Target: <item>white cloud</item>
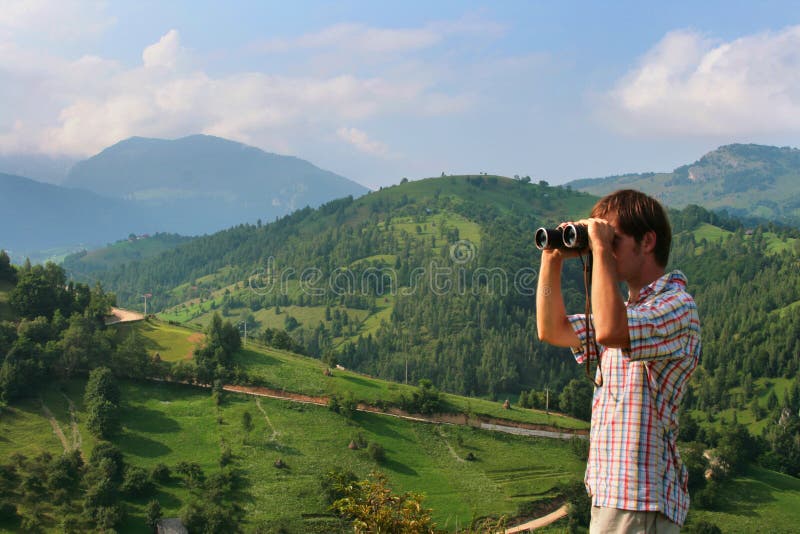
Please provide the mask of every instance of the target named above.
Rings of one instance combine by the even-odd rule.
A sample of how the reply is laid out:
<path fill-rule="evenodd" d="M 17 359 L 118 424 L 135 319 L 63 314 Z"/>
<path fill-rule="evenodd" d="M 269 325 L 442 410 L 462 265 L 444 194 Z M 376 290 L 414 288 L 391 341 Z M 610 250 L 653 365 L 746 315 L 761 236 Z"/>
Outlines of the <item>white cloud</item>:
<path fill-rule="evenodd" d="M 142 55 L 143 64 L 147 68 L 161 67 L 174 68 L 178 62 L 181 51 L 178 30 L 172 29 L 159 40 L 159 42 L 145 48 Z"/>
<path fill-rule="evenodd" d="M 25 151 L 87 156 L 130 136 L 177 137 L 199 132 L 222 136 L 272 150 L 295 151 L 291 141 L 325 138 L 324 132 L 335 131 L 339 126 L 377 117 L 442 115 L 463 112 L 472 102 L 472 98 L 458 94 L 451 95 L 435 88 L 435 80 L 385 76 L 362 77 L 352 74 L 305 76 L 272 75 L 259 72 L 250 72 L 214 77 L 202 71 L 185 68 L 192 62 L 183 60 L 188 53 L 181 45 L 179 31 L 171 30 L 142 52 L 142 65 L 130 68 L 115 61 L 93 56 L 85 56 L 73 61 L 30 53 L 25 61 L 19 61 L 14 47 L 5 52 L 0 46 L 0 73 L 5 68 L 9 74 L 5 90 L 0 86 L 0 97 L 7 91 L 16 91 L 6 100 L 11 113 L 0 119 L 0 152 Z M 386 146 L 371 140 L 356 128 L 348 128 L 342 138 L 365 153 L 386 156 L 389 152 Z"/>
<path fill-rule="evenodd" d="M 372 139 L 364 132 L 356 128 L 352 128 L 341 127 L 336 132 L 338 137 L 350 144 L 360 151 L 370 155 L 384 157 L 389 156 L 390 152 L 388 146 L 383 143 Z"/>
<path fill-rule="evenodd" d="M 297 49 L 309 49 L 345 51 L 353 54 L 383 56 L 387 54 L 402 52 L 411 52 L 429 48 L 455 36 L 479 36 L 484 39 L 502 34 L 505 30 L 503 25 L 468 15 L 454 21 L 442 21 L 430 23 L 418 28 L 379 28 L 353 23 L 341 23 L 290 39 L 277 38 L 255 44 L 251 47 L 258 51 L 267 53 L 284 52 Z"/>
<path fill-rule="evenodd" d="M 106 12 L 106 1 L 90 0 L 3 0 L 0 4 L 0 30 L 13 34 L 30 34 L 40 38 L 71 41 L 84 39 L 100 34 L 115 23 L 115 19 Z"/>
<path fill-rule="evenodd" d="M 603 100 L 602 116 L 617 128 L 634 135 L 644 134 L 686 136 L 709 135 L 749 135 L 796 132 L 800 129 L 800 26 L 792 26 L 777 32 L 766 32 L 750 35 L 728 42 L 715 41 L 694 31 L 676 31 L 668 34 L 642 58 L 638 66 L 630 71 Z"/>

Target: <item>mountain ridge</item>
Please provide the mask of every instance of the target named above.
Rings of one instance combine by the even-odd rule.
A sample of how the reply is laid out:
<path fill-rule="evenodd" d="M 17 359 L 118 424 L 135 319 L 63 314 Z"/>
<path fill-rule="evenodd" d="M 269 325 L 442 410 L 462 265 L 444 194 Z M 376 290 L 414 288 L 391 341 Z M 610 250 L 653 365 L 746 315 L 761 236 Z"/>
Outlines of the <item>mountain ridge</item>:
<path fill-rule="evenodd" d="M 724 210 L 733 215 L 747 219 L 778 222 L 800 227 L 800 150 L 789 146 L 779 147 L 767 145 L 735 143 L 721 146 L 707 153 L 693 163 L 680 166 L 670 172 L 629 173 L 623 175 L 575 180 L 566 184 L 576 189 L 598 195 L 603 195 L 621 188 L 632 188 L 641 190 L 658 198 L 664 203 L 675 208 L 682 208 L 690 204 L 696 204 L 712 210 Z"/>
<path fill-rule="evenodd" d="M 165 232 L 191 236 L 212 233 L 244 222 L 269 221 L 306 206 L 317 206 L 335 198 L 360 195 L 369 191 L 366 187 L 297 157 L 271 154 L 260 149 L 222 138 L 198 134 L 174 140 L 134 137 L 115 144 L 92 157 L 75 164 L 61 184 L 48 184 L 22 176 L 12 179 L 12 174 L 3 175 L 3 200 L 9 207 L 0 217 L 4 230 L 0 231 L 0 247 L 37 257 L 37 251 L 54 248 L 91 248 L 123 238 L 130 234 Z M 74 204 L 81 205 L 81 213 L 75 213 Z M 85 218 L 94 213 L 96 224 Z M 20 179 L 28 180 L 24 187 Z"/>

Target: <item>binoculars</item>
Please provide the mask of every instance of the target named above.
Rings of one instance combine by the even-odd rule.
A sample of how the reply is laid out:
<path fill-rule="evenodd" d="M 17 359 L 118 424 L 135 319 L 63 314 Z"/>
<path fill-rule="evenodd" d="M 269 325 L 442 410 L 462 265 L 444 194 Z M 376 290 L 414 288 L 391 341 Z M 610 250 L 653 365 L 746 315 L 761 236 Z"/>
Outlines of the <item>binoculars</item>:
<path fill-rule="evenodd" d="M 539 250 L 566 249 L 571 249 L 582 250 L 587 249 L 589 245 L 588 228 L 586 225 L 576 224 L 569 224 L 559 228 L 550 229 L 542 227 L 536 230 L 535 237 L 535 244 Z"/>

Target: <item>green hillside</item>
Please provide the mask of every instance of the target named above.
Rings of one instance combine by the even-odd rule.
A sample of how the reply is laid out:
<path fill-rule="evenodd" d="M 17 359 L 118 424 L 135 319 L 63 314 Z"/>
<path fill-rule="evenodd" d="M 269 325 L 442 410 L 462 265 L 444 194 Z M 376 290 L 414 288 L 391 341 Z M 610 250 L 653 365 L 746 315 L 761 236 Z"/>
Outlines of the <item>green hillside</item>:
<path fill-rule="evenodd" d="M 537 342 L 532 320 L 533 294 L 539 254 L 532 243 L 536 228 L 585 215 L 597 199 L 574 191 L 495 176 L 444 176 L 404 183 L 359 197 L 336 200 L 315 210 L 303 209 L 266 226 L 243 225 L 186 243 L 149 260 L 139 261 L 96 274 L 105 286 L 116 293 L 122 305 L 140 308 L 142 293 L 153 293 L 149 304 L 164 320 L 204 327 L 215 312 L 237 324 L 247 323 L 250 337 L 264 340 L 274 330 L 288 331 L 301 352 L 319 358 L 332 354 L 343 366 L 393 381 L 431 379 L 439 388 L 454 393 L 498 398 L 535 387 L 561 387 L 580 373 L 576 365 L 551 372 L 564 358 L 563 352 Z M 571 269 L 567 281 L 576 288 L 568 294 L 577 307 L 581 282 L 577 269 Z"/>
<path fill-rule="evenodd" d="M 725 483 L 720 498 L 720 511 L 690 510 L 689 522 L 708 521 L 717 525 L 723 533 L 747 534 L 758 532 L 790 533 L 798 531 L 796 526 L 800 519 L 800 480 L 789 476 L 760 468 L 754 467 Z"/>
<path fill-rule="evenodd" d="M 412 385 L 399 384 L 366 376 L 347 370 L 335 370 L 331 377 L 324 374 L 328 366 L 319 360 L 268 347 L 251 340 L 236 356 L 236 362 L 245 370 L 252 381 L 261 385 L 284 391 L 318 397 L 328 397 L 335 395 L 343 398 L 351 394 L 357 401 L 375 405 L 395 405 L 402 394 L 409 398 L 416 388 Z M 589 429 L 586 422 L 554 413 L 547 414 L 541 411 L 517 408 L 506 410 L 502 408 L 502 403 L 453 395 L 445 395 L 444 400 L 450 410 L 475 416 L 485 416 L 564 429 Z M 132 329 L 141 335 L 149 352 L 159 352 L 162 359 L 169 361 L 187 360 L 187 346 L 190 354 L 192 345 L 202 343 L 203 335 L 194 330 L 158 322 L 148 321 L 117 326 L 120 338 L 126 338 Z"/>
<path fill-rule="evenodd" d="M 182 243 L 188 242 L 192 238 L 173 234 L 158 233 L 153 235 L 131 236 L 125 240 L 121 240 L 105 247 L 87 251 L 86 250 L 67 256 L 62 263 L 65 269 L 72 276 L 90 284 L 93 280 L 91 274 L 97 271 L 107 270 L 125 263 L 153 257 Z"/>
<path fill-rule="evenodd" d="M 248 530 L 259 527 L 271 530 L 282 527 L 292 532 L 330 532 L 337 526 L 320 495 L 320 478 L 331 469 L 351 470 L 362 478 L 377 467 L 387 474 L 393 490 L 423 492 L 438 524 L 450 531 L 476 517 L 514 515 L 522 503 L 553 498 L 560 484 L 581 480 L 583 465 L 565 441 L 517 437 L 462 427 L 415 423 L 381 415 L 358 413 L 351 420 L 321 407 L 227 393 L 221 405 L 215 406 L 208 392 L 196 387 L 142 382 L 122 383 L 122 432 L 111 441 L 121 449 L 127 463 L 149 470 L 161 463 L 173 468 L 180 461 L 195 461 L 208 476 L 219 471 L 220 451 L 229 446 L 234 467 L 241 470 L 244 476 L 243 505 Z M 41 399 L 31 399 L 3 409 L 0 419 L 0 456 L 3 464 L 15 451 L 32 457 L 42 450 L 58 455 L 64 449 L 44 411 L 48 409 L 70 448 L 76 441 L 87 455 L 95 443 L 84 425 L 86 414 L 82 401 L 83 382 L 73 381 L 43 393 Z M 176 516 L 191 494 L 175 475 L 173 481 L 156 485 L 153 496 L 160 500 L 165 517 Z M 126 498 L 127 517 L 120 526 L 119 532 L 143 532 L 145 500 Z M 348 450 L 348 443 L 355 437 L 382 444 L 387 458 L 378 464 L 364 451 Z M 43 522 L 53 528 L 58 520 L 51 507 L 42 506 Z M 246 433 L 240 426 L 245 411 L 253 416 L 253 429 Z M 68 402 L 74 402 L 77 427 L 73 427 Z M 273 464 L 280 457 L 288 468 L 276 469 Z M 0 529 L 16 530 L 13 525 L 0 523 Z M 477 460 L 464 461 L 470 452 Z"/>
<path fill-rule="evenodd" d="M 748 144 L 735 144 L 721 147 L 707 154 L 693 164 L 681 166 L 670 173 L 644 173 L 574 181 L 569 184 L 576 189 L 596 195 L 603 195 L 620 188 L 639 189 L 658 198 L 667 205 L 679 208 L 692 204 L 702 205 L 706 209 L 725 210 L 734 215 L 761 220 L 771 220 L 800 226 L 800 150 L 788 147 L 777 147 Z"/>
<path fill-rule="evenodd" d="M 500 400 L 534 390 L 541 399 L 546 388 L 558 394 L 570 380 L 581 378 L 567 352 L 541 343 L 536 338 L 533 291 L 540 253 L 531 245 L 536 227 L 586 215 L 596 198 L 568 189 L 490 176 L 462 176 L 420 180 L 382 189 L 355 200 L 345 197 L 314 210 L 306 209 L 263 227 L 244 225 L 193 241 L 154 258 L 98 274 L 123 302 L 140 307 L 142 291 L 152 291 L 152 306 L 164 319 L 202 329 L 216 312 L 242 328 L 246 322 L 249 338 L 271 345 L 273 332 L 284 331 L 292 338 L 293 348 L 317 359 L 335 360 L 346 368 L 396 382 L 428 379 L 445 392 Z M 726 393 L 741 384 L 748 372 L 753 380 L 791 376 L 798 371 L 795 315 L 778 310 L 792 310 L 800 298 L 797 259 L 800 255 L 800 233 L 782 227 L 747 227 L 739 220 L 690 206 L 670 212 L 675 235 L 670 267 L 685 271 L 700 309 L 704 335 L 704 375 L 698 375 L 697 395 L 689 399 L 699 409 L 727 410 L 737 397 Z M 569 262 L 564 276 L 568 310 L 582 310 L 583 284 L 577 262 Z"/>

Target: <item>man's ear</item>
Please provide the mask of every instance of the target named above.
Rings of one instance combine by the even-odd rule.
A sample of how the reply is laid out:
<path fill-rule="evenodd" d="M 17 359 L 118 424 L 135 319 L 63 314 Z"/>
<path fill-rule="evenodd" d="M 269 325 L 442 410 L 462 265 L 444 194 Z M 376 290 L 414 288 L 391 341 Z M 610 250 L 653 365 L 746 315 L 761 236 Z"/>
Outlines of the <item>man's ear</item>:
<path fill-rule="evenodd" d="M 651 230 L 645 233 L 643 237 L 641 242 L 643 251 L 647 253 L 653 252 L 656 246 L 657 242 L 657 238 L 655 232 Z"/>

